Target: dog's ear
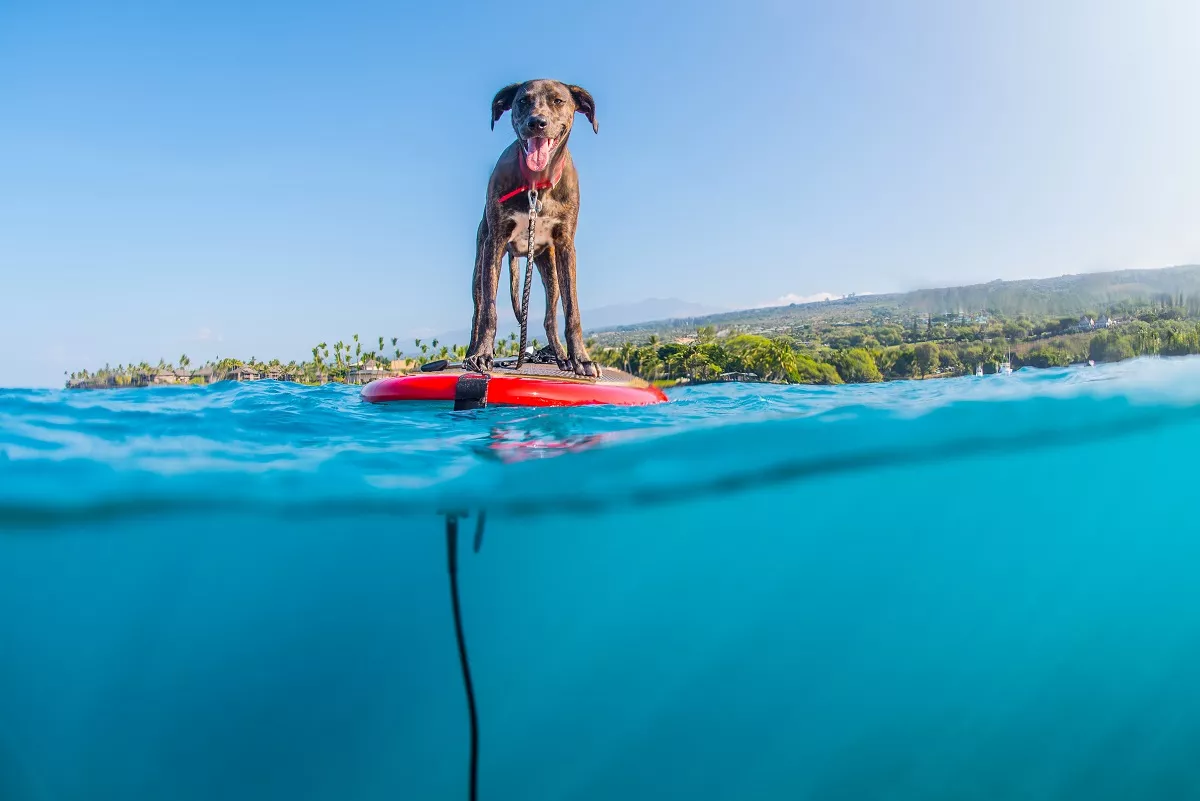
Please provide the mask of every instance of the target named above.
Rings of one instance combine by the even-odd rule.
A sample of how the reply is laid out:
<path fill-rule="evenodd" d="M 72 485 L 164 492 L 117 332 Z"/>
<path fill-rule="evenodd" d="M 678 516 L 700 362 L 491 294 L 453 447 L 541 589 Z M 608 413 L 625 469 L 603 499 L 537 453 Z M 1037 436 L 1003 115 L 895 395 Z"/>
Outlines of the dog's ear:
<path fill-rule="evenodd" d="M 572 85 L 567 86 L 573 98 L 578 112 L 583 113 L 592 125 L 594 132 L 598 134 L 598 124 L 595 113 L 595 103 L 591 94 L 580 86 Z"/>
<path fill-rule="evenodd" d="M 515 95 L 521 86 L 520 82 L 506 86 L 497 92 L 493 99 L 491 109 L 491 127 L 494 131 L 495 122 L 500 119 L 504 112 L 511 110 Z"/>

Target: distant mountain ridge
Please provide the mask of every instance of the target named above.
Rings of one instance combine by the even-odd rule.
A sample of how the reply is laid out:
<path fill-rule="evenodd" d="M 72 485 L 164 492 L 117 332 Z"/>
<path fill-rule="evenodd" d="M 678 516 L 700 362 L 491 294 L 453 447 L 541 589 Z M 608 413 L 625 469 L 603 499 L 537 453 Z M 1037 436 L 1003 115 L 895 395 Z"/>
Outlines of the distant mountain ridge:
<path fill-rule="evenodd" d="M 1152 299 L 1163 296 L 1200 296 L 1200 265 L 1183 265 L 1174 267 L 1071 274 L 1048 278 L 1004 280 L 961 286 L 922 289 L 901 293 L 855 295 L 823 301 L 729 311 L 676 298 L 654 298 L 586 310 L 581 313 L 587 334 L 606 344 L 655 335 L 678 335 L 706 325 L 746 327 L 761 330 L 784 329 L 816 319 L 846 322 L 865 318 L 876 312 L 923 314 L 986 312 L 1015 316 L 1022 314 L 1063 315 L 1096 314 L 1108 305 L 1127 300 Z M 502 335 L 518 328 L 503 292 L 499 304 L 499 330 Z M 530 338 L 544 338 L 541 326 L 543 313 L 540 298 L 535 298 L 530 320 Z M 470 340 L 468 329 L 439 335 L 440 342 L 464 344 Z"/>
<path fill-rule="evenodd" d="M 592 330 L 639 323 L 651 320 L 682 319 L 699 317 L 728 312 L 729 309 L 705 305 L 673 298 L 663 299 L 651 298 L 636 302 L 609 305 L 582 312 L 581 316 L 587 328 Z"/>
<path fill-rule="evenodd" d="M 816 319 L 824 319 L 830 322 L 859 320 L 878 312 L 925 314 L 988 312 L 1008 315 L 1035 314 L 1064 316 L 1097 312 L 1109 305 L 1123 301 L 1163 297 L 1200 296 L 1200 265 L 1183 265 L 1166 268 L 1127 270 L 1066 275 L 1049 278 L 1002 280 L 964 286 L 923 289 L 902 293 L 860 295 L 817 302 L 725 312 L 696 317 L 681 326 L 668 319 L 650 320 L 597 333 L 603 344 L 657 334 L 674 334 L 703 325 L 748 327 L 760 330 L 783 329 Z"/>

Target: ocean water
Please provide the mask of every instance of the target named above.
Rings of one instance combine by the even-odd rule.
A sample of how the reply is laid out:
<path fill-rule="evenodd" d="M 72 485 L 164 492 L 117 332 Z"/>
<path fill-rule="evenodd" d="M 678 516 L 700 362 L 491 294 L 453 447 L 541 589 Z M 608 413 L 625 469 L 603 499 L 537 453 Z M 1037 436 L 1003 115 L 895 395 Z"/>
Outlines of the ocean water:
<path fill-rule="evenodd" d="M 258 384 L 97 392 L 0 390 L 0 798 L 4 801 L 301 801 L 466 800 L 469 733 L 448 588 L 444 511 L 465 513 L 458 576 L 480 720 L 480 800 L 661 798 L 718 801 L 773 799 L 1200 799 L 1200 482 L 1200 359 L 1156 359 L 1079 369 L 855 387 L 710 386 L 676 390 L 662 407 L 452 412 L 440 407 L 369 407 L 352 388 Z M 471 544 L 480 510 L 487 521 L 478 553 Z"/>

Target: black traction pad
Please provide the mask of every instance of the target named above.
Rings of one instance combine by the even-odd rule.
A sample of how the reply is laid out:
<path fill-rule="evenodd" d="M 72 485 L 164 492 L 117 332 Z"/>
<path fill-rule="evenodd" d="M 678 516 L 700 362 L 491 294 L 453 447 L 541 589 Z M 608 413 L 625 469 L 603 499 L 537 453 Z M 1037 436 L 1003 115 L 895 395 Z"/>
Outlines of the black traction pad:
<path fill-rule="evenodd" d="M 485 374 L 473 373 L 464 373 L 458 377 L 455 390 L 454 410 L 457 411 L 477 409 L 487 407 L 487 392 L 489 376 Z"/>

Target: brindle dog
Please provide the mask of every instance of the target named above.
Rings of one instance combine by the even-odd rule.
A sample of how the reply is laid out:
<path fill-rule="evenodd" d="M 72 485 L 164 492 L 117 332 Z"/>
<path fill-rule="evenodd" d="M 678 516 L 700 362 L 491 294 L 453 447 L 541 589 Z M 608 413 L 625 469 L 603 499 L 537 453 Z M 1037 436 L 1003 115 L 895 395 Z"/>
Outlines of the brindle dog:
<path fill-rule="evenodd" d="M 576 111 L 585 115 L 598 134 L 594 100 L 584 88 L 549 80 L 535 80 L 504 87 L 492 100 L 492 126 L 509 109 L 517 138 L 501 155 L 489 179 L 484 214 L 477 232 L 477 249 L 473 280 L 474 315 L 470 348 L 463 366 L 470 371 L 491 372 L 497 328 L 496 298 L 504 254 L 509 256 L 511 298 L 516 314 L 520 316 L 517 259 L 527 255 L 529 203 L 526 188 L 538 186 L 541 211 L 537 214 L 533 258 L 543 281 L 546 297 L 545 329 L 549 347 L 561 369 L 583 376 L 600 377 L 600 368 L 590 360 L 584 344 L 576 288 L 576 253 L 574 243 L 579 205 L 578 177 L 567 144 Z M 560 292 L 566 319 L 566 348 L 559 340 L 556 315 Z"/>

